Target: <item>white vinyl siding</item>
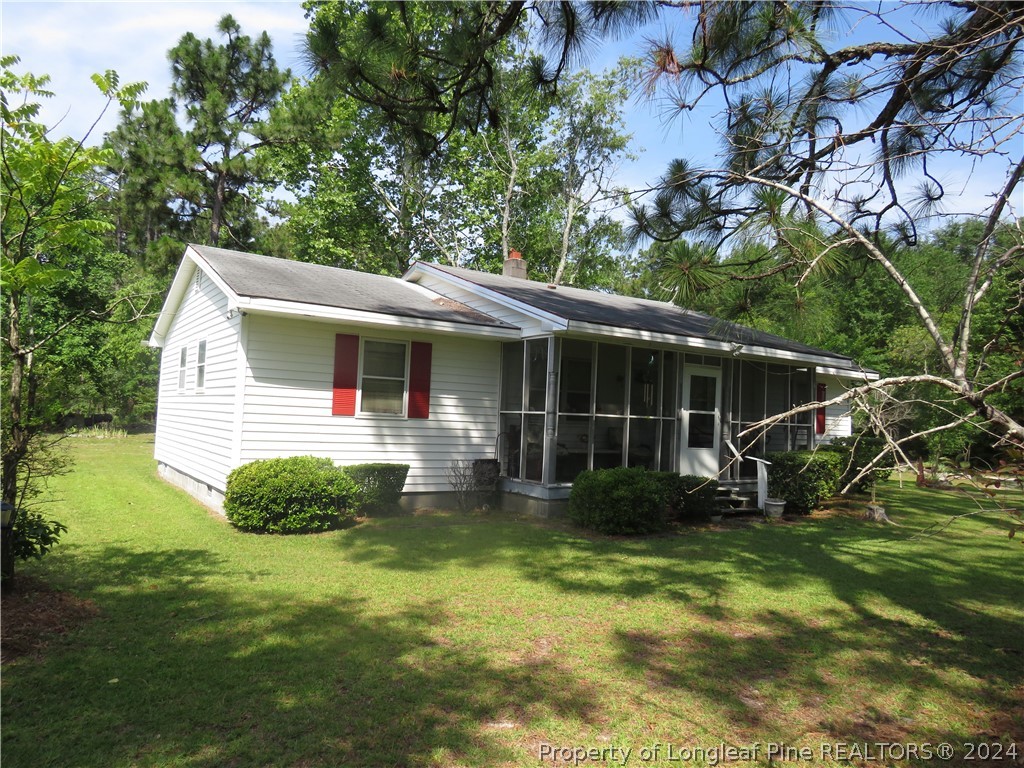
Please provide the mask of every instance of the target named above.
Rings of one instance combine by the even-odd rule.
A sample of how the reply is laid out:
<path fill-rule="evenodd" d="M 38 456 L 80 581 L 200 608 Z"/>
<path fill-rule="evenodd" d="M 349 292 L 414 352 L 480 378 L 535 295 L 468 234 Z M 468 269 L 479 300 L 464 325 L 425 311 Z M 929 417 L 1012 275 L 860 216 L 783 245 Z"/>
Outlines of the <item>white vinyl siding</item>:
<path fill-rule="evenodd" d="M 827 443 L 836 438 L 847 437 L 852 434 L 852 419 L 849 407 L 845 404 L 826 406 L 825 434 L 815 436 L 818 443 Z M 839 377 L 817 374 L 817 382 L 826 384 L 826 400 L 840 396 L 847 388 Z"/>
<path fill-rule="evenodd" d="M 329 457 L 341 465 L 375 462 L 410 463 L 405 492 L 450 492 L 444 470 L 456 459 L 492 458 L 497 434 L 497 401 L 500 348 L 499 342 L 401 331 L 370 330 L 319 322 L 251 315 L 247 319 L 247 365 L 242 423 L 240 463 L 266 458 L 310 454 Z M 428 419 L 402 419 L 365 413 L 343 418 L 331 415 L 335 335 L 339 333 L 359 334 L 361 338 L 406 344 L 414 340 L 432 344 L 430 415 Z"/>
<path fill-rule="evenodd" d="M 170 327 L 163 350 L 158 388 L 159 399 L 154 455 L 156 460 L 202 483 L 223 492 L 227 475 L 233 467 L 232 459 L 235 429 L 234 409 L 238 358 L 238 330 L 241 317 L 227 318 L 227 298 L 211 280 L 193 281 L 193 289 L 187 292 Z"/>

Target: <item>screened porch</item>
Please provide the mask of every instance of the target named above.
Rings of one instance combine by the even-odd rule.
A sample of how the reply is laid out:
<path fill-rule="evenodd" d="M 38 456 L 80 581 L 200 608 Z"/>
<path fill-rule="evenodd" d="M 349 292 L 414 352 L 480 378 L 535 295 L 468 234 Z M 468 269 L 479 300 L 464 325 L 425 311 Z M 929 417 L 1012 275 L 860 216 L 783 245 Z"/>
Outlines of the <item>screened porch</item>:
<path fill-rule="evenodd" d="M 816 397 L 814 366 L 741 359 L 689 350 L 552 336 L 504 344 L 501 364 L 500 433 L 496 444 L 502 475 L 514 485 L 567 489 L 582 470 L 627 466 L 719 477 L 722 481 L 741 481 L 755 476 L 754 462 L 736 462 L 726 440 L 747 455 L 760 456 L 769 451 L 808 448 L 814 443 L 814 421 L 810 412 L 778 425 L 762 435 L 738 437 L 747 426 L 768 416 L 811 401 Z"/>

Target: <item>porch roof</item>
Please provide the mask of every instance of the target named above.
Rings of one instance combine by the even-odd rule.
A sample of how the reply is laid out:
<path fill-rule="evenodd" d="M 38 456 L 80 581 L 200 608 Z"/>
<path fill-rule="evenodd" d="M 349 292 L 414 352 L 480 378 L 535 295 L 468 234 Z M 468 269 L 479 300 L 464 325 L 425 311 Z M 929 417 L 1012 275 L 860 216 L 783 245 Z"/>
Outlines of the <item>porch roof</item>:
<path fill-rule="evenodd" d="M 555 286 L 539 282 L 437 264 L 422 265 L 455 277 L 567 321 L 657 334 L 665 334 L 710 340 L 730 344 L 741 344 L 747 347 L 761 347 L 834 360 L 836 369 L 859 370 L 858 366 L 851 358 L 691 310 L 684 309 L 669 303 L 559 285 Z"/>

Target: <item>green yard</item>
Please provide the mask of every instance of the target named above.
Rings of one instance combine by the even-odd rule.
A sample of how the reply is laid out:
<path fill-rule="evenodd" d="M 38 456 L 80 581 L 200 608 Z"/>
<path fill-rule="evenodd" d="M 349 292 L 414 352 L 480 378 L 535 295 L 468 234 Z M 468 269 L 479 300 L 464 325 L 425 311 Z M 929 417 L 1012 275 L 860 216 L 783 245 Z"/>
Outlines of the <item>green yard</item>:
<path fill-rule="evenodd" d="M 882 527 L 835 514 L 781 524 L 682 530 L 678 535 L 631 540 L 588 537 L 564 527 L 497 515 L 462 516 L 440 513 L 370 521 L 352 529 L 314 536 L 277 537 L 242 534 L 155 477 L 150 437 L 74 441 L 77 470 L 55 483 L 53 515 L 70 526 L 63 543 L 42 562 L 20 565 L 19 576 L 38 579 L 95 603 L 96 613 L 34 653 L 3 665 L 3 758 L 5 766 L 117 768 L 131 766 L 530 766 L 565 764 L 548 747 L 604 749 L 605 764 L 641 765 L 714 763 L 713 747 L 732 746 L 763 762 L 771 743 L 811 749 L 817 761 L 860 743 L 953 744 L 958 755 L 945 765 L 967 764 L 963 742 L 994 742 L 1024 735 L 1024 551 L 999 515 L 970 517 L 932 538 L 911 538 L 911 533 L 966 509 L 955 493 L 884 487 L 888 514 L 903 527 Z"/>

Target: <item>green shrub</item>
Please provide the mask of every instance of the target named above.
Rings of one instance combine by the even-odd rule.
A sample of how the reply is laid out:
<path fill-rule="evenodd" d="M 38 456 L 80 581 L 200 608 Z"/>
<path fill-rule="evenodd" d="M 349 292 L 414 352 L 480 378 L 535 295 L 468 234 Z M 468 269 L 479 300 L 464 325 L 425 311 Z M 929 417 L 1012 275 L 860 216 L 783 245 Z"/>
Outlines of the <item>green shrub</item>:
<path fill-rule="evenodd" d="M 669 498 L 669 487 L 662 473 L 650 472 L 644 468 L 619 468 L 583 471 L 576 478 L 569 498 L 568 513 L 571 519 L 580 526 L 606 534 L 645 534 L 664 530 L 667 524 L 667 505 Z"/>
<path fill-rule="evenodd" d="M 711 478 L 689 475 L 678 476 L 676 495 L 671 501 L 673 507 L 681 519 L 694 520 L 706 520 L 720 511 L 717 499 L 718 481 Z"/>
<path fill-rule="evenodd" d="M 771 462 L 768 475 L 768 493 L 771 497 L 784 499 L 787 503 L 786 511 L 807 514 L 823 499 L 831 497 L 838 489 L 845 462 L 841 454 L 831 451 L 818 451 L 771 452 L 764 457 Z"/>
<path fill-rule="evenodd" d="M 857 475 L 860 470 L 874 459 L 886 444 L 883 438 L 871 435 L 859 435 L 835 439 L 830 444 L 819 449 L 836 452 L 843 457 L 843 473 L 839 481 L 839 489 L 843 488 Z M 883 460 L 882 465 L 877 467 L 862 478 L 850 489 L 854 492 L 859 493 L 870 491 L 875 484 L 887 480 L 894 470 L 892 455 Z"/>
<path fill-rule="evenodd" d="M 62 534 L 67 532 L 67 527 L 59 522 L 44 518 L 41 513 L 32 509 L 21 509 L 14 515 L 11 536 L 11 552 L 17 560 L 40 559 L 58 544 Z"/>
<path fill-rule="evenodd" d="M 326 530 L 354 519 L 358 489 L 350 477 L 334 465 L 330 459 L 309 456 L 254 461 L 237 468 L 228 475 L 224 509 L 231 524 L 244 531 L 276 533 L 300 533 Z"/>
<path fill-rule="evenodd" d="M 667 501 L 668 513 L 673 519 L 688 520 L 705 520 L 719 511 L 717 500 L 718 481 L 710 478 L 691 475 L 682 475 L 672 472 L 648 472 L 651 478 L 662 485 Z"/>
<path fill-rule="evenodd" d="M 361 514 L 376 512 L 389 511 L 397 506 L 410 468 L 409 464 L 381 463 L 366 463 L 344 467 L 344 471 L 355 483 L 359 491 L 359 503 L 357 511 Z"/>

